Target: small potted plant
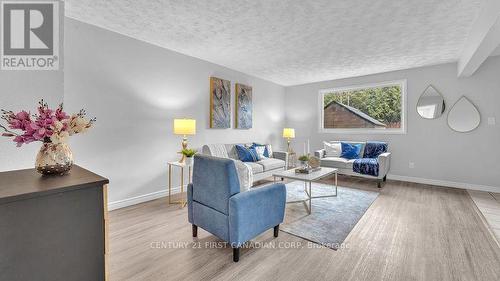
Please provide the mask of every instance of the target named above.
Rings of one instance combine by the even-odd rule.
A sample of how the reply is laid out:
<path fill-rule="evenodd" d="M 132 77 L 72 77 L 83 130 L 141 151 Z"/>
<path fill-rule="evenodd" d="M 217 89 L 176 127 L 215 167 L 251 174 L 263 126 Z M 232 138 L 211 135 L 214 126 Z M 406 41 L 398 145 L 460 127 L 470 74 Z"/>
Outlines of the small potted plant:
<path fill-rule="evenodd" d="M 181 152 L 185 158 L 185 164 L 189 166 L 193 165 L 193 157 L 197 152 L 196 150 L 192 149 L 183 149 Z"/>
<path fill-rule="evenodd" d="M 309 155 L 303 155 L 298 158 L 298 159 L 300 163 L 303 168 L 307 168 L 308 167 Z"/>

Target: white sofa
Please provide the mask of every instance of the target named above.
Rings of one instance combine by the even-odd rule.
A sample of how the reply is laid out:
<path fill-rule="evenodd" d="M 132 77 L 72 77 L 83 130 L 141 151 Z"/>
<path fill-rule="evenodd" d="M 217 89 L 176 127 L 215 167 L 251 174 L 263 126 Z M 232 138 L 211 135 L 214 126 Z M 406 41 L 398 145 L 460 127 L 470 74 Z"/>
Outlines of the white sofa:
<path fill-rule="evenodd" d="M 321 159 L 321 167 L 327 167 L 336 168 L 340 171 L 337 173 L 346 175 L 363 177 L 377 180 L 377 184 L 380 189 L 381 183 L 386 181 L 386 178 L 390 168 L 391 156 L 390 152 L 383 153 L 378 156 L 379 169 L 379 173 L 378 177 L 373 176 L 369 175 L 360 174 L 353 171 L 353 164 L 355 159 L 351 159 L 351 160 L 339 157 L 326 157 L 326 153 L 325 149 L 320 149 L 322 150 L 315 151 L 315 156 Z M 360 158 L 363 158 L 365 142 L 347 141 L 329 141 L 329 143 L 341 142 L 345 142 L 353 144 L 362 144 Z"/>
<path fill-rule="evenodd" d="M 257 162 L 242 162 L 251 168 L 253 176 L 253 182 L 256 182 L 272 176 L 275 172 L 279 171 L 283 171 L 288 165 L 288 153 L 279 151 L 273 151 L 271 157 L 266 159 L 261 160 Z M 235 147 L 237 144 L 224 144 L 223 146 L 225 149 L 229 158 L 240 161 Z M 202 148 L 202 153 L 206 155 L 214 156 L 218 156 L 217 152 L 211 151 L 210 146 L 205 144 Z M 252 144 L 240 144 L 243 145 L 249 146 Z"/>

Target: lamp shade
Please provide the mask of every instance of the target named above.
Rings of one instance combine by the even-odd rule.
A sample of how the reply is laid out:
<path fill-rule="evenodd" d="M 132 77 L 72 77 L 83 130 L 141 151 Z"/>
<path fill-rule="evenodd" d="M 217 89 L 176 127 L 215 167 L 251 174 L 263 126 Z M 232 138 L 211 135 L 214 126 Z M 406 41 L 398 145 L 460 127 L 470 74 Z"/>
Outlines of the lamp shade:
<path fill-rule="evenodd" d="M 174 119 L 174 134 L 181 135 L 195 135 L 196 133 L 196 120 L 192 119 Z"/>
<path fill-rule="evenodd" d="M 283 131 L 283 137 L 286 138 L 295 138 L 295 130 L 292 128 L 284 128 Z"/>

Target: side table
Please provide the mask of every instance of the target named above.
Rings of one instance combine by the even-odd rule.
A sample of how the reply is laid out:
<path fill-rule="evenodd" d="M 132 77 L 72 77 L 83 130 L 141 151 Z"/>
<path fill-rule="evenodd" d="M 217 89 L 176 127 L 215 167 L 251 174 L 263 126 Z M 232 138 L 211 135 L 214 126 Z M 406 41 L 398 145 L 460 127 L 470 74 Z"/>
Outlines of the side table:
<path fill-rule="evenodd" d="M 168 171 L 169 175 L 168 176 L 169 180 L 168 187 L 169 204 L 177 204 L 181 205 L 181 209 L 182 208 L 187 205 L 187 201 L 183 195 L 184 191 L 184 171 L 187 166 L 188 170 L 188 185 L 191 181 L 191 174 L 192 166 L 190 165 L 186 165 L 186 163 L 181 163 L 177 161 L 173 162 L 168 162 Z M 181 173 L 180 177 L 181 187 L 181 193 L 182 199 L 177 201 L 172 201 L 172 175 L 173 167 L 181 168 L 180 169 Z"/>

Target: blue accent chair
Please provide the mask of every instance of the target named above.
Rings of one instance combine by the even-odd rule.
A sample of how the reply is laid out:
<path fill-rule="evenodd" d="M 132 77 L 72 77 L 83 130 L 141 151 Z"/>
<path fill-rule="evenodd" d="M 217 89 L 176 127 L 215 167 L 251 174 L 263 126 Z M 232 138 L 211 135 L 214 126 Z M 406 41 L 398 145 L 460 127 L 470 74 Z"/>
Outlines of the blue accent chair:
<path fill-rule="evenodd" d="M 257 236 L 269 229 L 274 227 L 274 236 L 278 238 L 279 226 L 283 221 L 286 201 L 286 189 L 284 184 L 278 183 L 240 193 L 240 184 L 235 165 L 233 160 L 203 155 L 195 155 L 193 171 L 193 183 L 188 185 L 187 195 L 188 199 L 188 219 L 192 226 L 193 237 L 197 237 L 197 228 L 200 227 L 230 244 L 233 249 L 233 259 L 235 263 L 239 260 L 240 250 L 244 243 Z"/>

